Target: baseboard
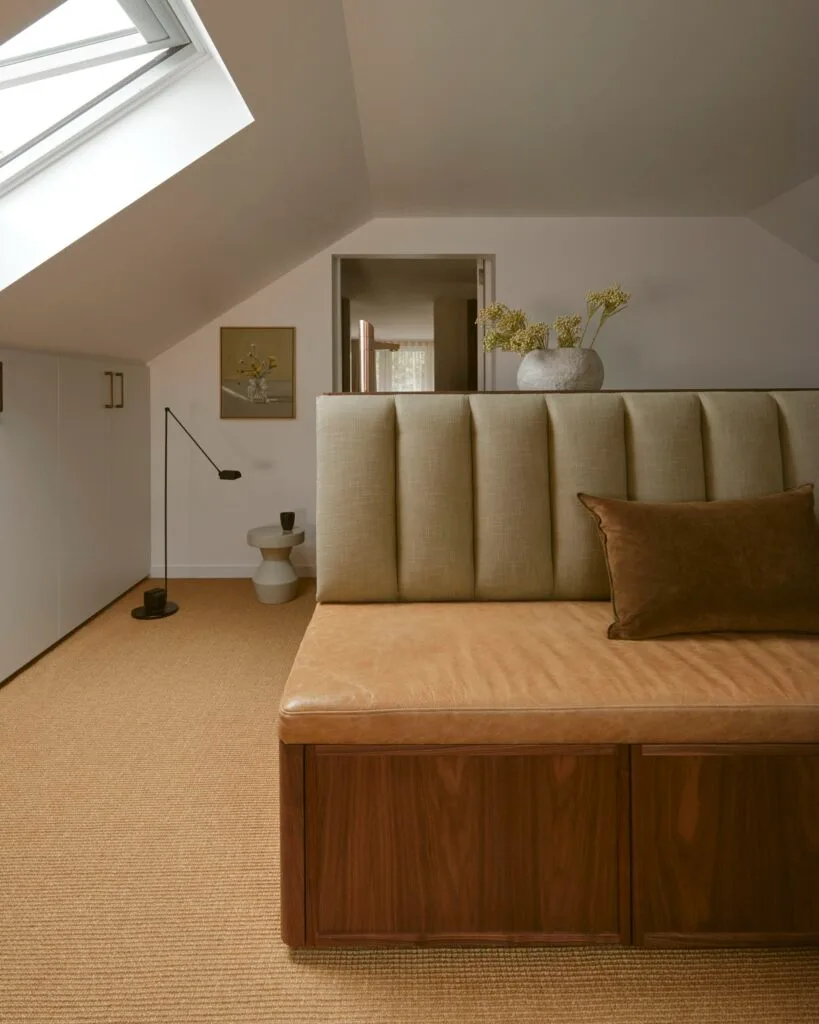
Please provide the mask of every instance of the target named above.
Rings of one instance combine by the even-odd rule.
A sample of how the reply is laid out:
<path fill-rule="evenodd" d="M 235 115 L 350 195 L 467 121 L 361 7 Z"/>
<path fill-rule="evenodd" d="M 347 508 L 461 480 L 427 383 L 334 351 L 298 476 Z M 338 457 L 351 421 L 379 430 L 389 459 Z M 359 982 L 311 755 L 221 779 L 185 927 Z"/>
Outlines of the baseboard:
<path fill-rule="evenodd" d="M 258 563 L 242 565 L 173 565 L 168 567 L 168 577 L 175 579 L 203 579 L 251 578 L 256 570 Z M 304 577 L 316 577 L 316 565 L 294 563 L 293 568 L 297 576 Z M 164 566 L 152 566 L 151 573 L 151 579 L 162 579 L 164 575 Z"/>

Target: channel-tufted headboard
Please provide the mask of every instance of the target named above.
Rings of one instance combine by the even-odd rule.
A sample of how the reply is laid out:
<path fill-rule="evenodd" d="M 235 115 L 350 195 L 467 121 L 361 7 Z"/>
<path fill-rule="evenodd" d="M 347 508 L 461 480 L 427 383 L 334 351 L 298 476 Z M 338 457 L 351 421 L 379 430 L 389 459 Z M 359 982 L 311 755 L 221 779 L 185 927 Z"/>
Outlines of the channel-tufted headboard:
<path fill-rule="evenodd" d="M 819 391 L 720 392 L 329 395 L 318 398 L 317 576 L 319 601 L 338 602 L 600 599 L 608 597 L 607 573 L 593 521 L 577 500 L 576 493 L 659 501 L 711 500 L 756 496 L 819 480 Z"/>

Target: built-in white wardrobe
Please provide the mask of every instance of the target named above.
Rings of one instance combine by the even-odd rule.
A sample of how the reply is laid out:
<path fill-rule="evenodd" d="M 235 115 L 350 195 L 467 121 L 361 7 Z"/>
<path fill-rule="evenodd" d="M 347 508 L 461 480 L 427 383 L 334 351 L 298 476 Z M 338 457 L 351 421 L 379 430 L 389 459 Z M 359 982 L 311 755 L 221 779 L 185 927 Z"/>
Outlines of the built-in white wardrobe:
<path fill-rule="evenodd" d="M 150 460 L 149 371 L 145 365 L 113 359 L 61 356 L 0 348 L 2 407 L 0 411 L 0 682 L 148 575 L 150 560 Z"/>

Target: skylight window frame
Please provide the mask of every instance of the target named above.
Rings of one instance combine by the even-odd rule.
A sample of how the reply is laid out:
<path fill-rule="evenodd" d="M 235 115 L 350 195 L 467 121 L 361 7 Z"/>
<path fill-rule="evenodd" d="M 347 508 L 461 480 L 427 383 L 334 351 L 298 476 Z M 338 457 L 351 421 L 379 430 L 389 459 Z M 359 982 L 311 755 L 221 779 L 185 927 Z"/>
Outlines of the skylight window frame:
<path fill-rule="evenodd" d="M 137 29 L 125 29 L 116 31 L 105 33 L 83 39 L 70 43 L 66 43 L 29 52 L 17 57 L 0 59 L 0 67 L 12 66 L 18 63 L 22 64 L 39 58 L 73 50 L 81 50 L 85 47 L 120 38 L 125 38 L 137 34 Z"/>
<path fill-rule="evenodd" d="M 191 40 L 191 31 L 182 24 L 178 14 L 167 0 L 118 0 L 119 4 L 126 12 L 136 27 L 149 42 L 158 41 L 162 38 L 167 38 L 169 46 L 184 45 Z M 159 27 L 165 33 L 165 37 L 151 38 Z"/>
<path fill-rule="evenodd" d="M 44 56 L 53 56 L 59 53 L 72 53 L 79 51 L 77 55 L 80 59 L 61 65 L 18 75 L 7 82 L 0 81 L 0 89 L 12 88 L 16 85 L 21 85 L 63 75 L 108 63 L 115 63 L 129 58 L 154 52 L 161 53 L 179 49 L 185 44 L 176 44 L 172 46 L 166 42 L 141 43 L 129 48 L 101 54 L 85 59 L 81 57 L 83 50 L 97 45 L 101 42 L 113 41 L 113 34 L 108 37 L 101 37 L 95 40 L 84 40 L 76 46 L 58 48 L 52 48 L 52 53 L 48 54 L 44 51 L 17 60 L 13 63 L 25 67 L 27 62 L 31 65 Z M 0 63 L 0 68 L 14 65 Z M 118 38 L 126 37 L 118 34 Z"/>
<path fill-rule="evenodd" d="M 123 78 L 4 157 L 0 158 L 0 176 L 5 167 L 22 160 L 20 167 L 4 179 L 0 177 L 0 198 L 93 137 L 209 58 L 209 49 L 182 5 L 163 0 L 118 0 L 136 27 L 133 33 L 136 40 L 139 31 L 157 37 L 156 26 L 161 25 L 164 36 L 140 47 L 139 53 L 157 52 L 157 58 Z M 66 46 L 66 50 L 80 50 L 89 43 L 87 39 Z M 29 58 L 29 54 L 15 59 L 22 67 Z M 26 154 L 39 150 L 33 158 L 25 161 Z M 124 37 L 127 30 L 107 35 Z M 46 146 L 49 139 L 56 140 L 54 145 Z M 128 51 L 124 56 L 135 56 L 136 52 Z M 71 64 L 72 70 L 81 66 Z"/>

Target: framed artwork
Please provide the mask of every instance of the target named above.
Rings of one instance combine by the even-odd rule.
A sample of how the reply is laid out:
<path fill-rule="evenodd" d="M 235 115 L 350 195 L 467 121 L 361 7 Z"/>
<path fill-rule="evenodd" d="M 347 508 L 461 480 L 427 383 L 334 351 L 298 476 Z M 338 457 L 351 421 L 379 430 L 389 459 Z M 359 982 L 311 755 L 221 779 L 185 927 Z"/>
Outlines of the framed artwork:
<path fill-rule="evenodd" d="M 295 327 L 220 327 L 220 417 L 234 419 L 295 418 Z"/>

